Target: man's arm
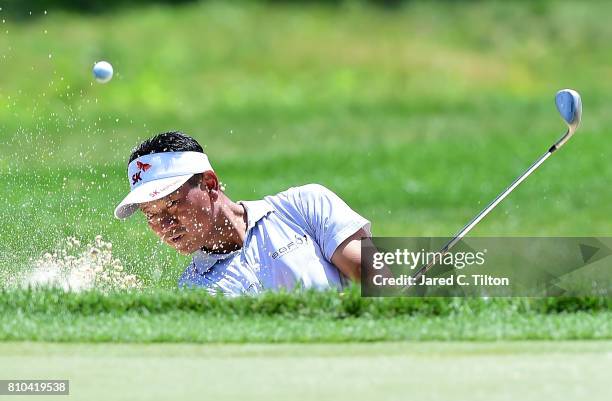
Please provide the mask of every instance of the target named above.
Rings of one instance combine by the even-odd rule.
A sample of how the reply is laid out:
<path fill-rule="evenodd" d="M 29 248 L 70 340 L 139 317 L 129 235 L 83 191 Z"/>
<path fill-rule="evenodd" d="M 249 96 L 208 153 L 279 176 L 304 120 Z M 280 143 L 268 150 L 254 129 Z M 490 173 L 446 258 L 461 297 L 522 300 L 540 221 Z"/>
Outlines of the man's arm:
<path fill-rule="evenodd" d="M 352 280 L 359 282 L 361 279 L 361 241 L 371 241 L 368 234 L 363 227 L 356 232 L 341 243 L 334 252 L 332 256 L 331 261 L 343 274 Z"/>

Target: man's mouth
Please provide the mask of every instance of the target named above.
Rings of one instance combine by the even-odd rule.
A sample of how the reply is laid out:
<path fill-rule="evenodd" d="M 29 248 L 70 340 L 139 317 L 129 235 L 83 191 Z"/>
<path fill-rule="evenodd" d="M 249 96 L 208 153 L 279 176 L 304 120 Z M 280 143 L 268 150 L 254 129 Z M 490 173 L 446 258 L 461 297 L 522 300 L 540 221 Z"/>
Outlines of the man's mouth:
<path fill-rule="evenodd" d="M 184 234 L 180 234 L 180 235 L 175 236 L 171 238 L 171 241 L 174 243 L 176 243 L 180 241 L 184 236 Z"/>
<path fill-rule="evenodd" d="M 177 234 L 169 238 L 169 242 L 173 243 L 177 243 L 183 238 L 185 234 L 183 233 L 181 234 Z"/>

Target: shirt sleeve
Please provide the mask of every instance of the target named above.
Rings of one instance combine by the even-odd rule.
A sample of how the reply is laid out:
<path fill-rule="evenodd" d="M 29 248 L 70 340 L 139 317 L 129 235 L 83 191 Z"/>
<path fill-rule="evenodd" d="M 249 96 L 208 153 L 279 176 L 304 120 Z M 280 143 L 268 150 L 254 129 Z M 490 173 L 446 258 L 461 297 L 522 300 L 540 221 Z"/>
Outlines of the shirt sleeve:
<path fill-rule="evenodd" d="M 321 248 L 326 259 L 330 261 L 336 249 L 342 242 L 362 228 L 366 230 L 368 236 L 370 236 L 370 222 L 353 210 L 336 194 L 324 186 L 317 184 L 310 184 L 295 188 L 292 192 L 296 207 L 303 217 L 307 225 L 306 230 L 317 242 Z"/>

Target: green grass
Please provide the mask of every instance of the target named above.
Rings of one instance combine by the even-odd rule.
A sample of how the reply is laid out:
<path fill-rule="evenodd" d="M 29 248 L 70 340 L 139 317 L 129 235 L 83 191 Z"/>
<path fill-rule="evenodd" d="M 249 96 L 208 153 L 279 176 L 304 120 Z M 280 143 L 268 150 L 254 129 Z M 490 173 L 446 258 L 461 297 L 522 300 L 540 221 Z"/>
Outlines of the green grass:
<path fill-rule="evenodd" d="M 227 298 L 211 296 L 199 291 L 161 291 L 127 292 L 107 294 L 93 292 L 65 294 L 61 291 L 10 291 L 0 293 L 0 341 L 113 342 L 183 342 L 206 343 L 295 342 L 311 343 L 328 342 L 419 341 L 427 340 L 462 341 L 612 339 L 612 316 L 610 300 L 601 298 L 509 298 L 505 299 L 387 298 L 361 298 L 357 287 L 341 295 L 333 292 L 271 293 L 256 297 Z"/>
<path fill-rule="evenodd" d="M 583 312 L 556 315 L 522 314 L 495 309 L 478 315 L 464 313 L 446 316 L 430 316 L 422 315 L 375 319 L 366 317 L 339 319 L 311 318 L 212 316 L 189 312 L 171 312 L 159 314 L 144 314 L 134 313 L 85 315 L 68 313 L 55 315 L 7 313 L 0 318 L 0 341 L 147 343 L 329 343 L 388 341 L 472 341 L 476 342 L 534 340 L 612 340 L 612 312 L 587 313 Z"/>
<path fill-rule="evenodd" d="M 275 316 L 343 319 L 349 317 L 393 318 L 419 314 L 431 316 L 443 316 L 459 313 L 473 314 L 495 309 L 521 313 L 555 314 L 563 312 L 599 312 L 612 310 L 612 299 L 602 297 L 564 298 L 412 298 L 405 297 L 371 298 L 361 297 L 358 286 L 353 286 L 343 293 L 331 291 L 271 292 L 257 296 L 235 297 L 213 296 L 202 290 L 171 291 L 163 290 L 126 291 L 106 293 L 94 290 L 78 293 L 52 289 L 38 290 L 0 290 L 0 312 L 22 314 L 27 312 L 53 315 L 63 313 L 70 313 L 87 315 L 101 313 L 120 314 L 126 312 L 145 314 L 156 314 L 177 311 L 191 312 L 213 316 L 264 317 Z"/>
<path fill-rule="evenodd" d="M 299 400 L 332 399 L 346 401 L 381 399 L 463 400 L 478 401 L 521 399 L 525 401 L 583 399 L 596 401 L 609 399 L 609 372 L 611 367 L 612 341 L 587 342 L 573 341 L 569 342 L 453 343 L 426 342 L 422 343 L 326 344 L 224 345 L 162 344 L 145 345 L 13 343 L 0 344 L 0 377 L 70 378 L 70 398 L 78 400 L 99 400 L 103 399 L 132 400 L 202 399 L 229 400 L 243 399 L 272 401 L 283 400 L 299 394 Z"/>

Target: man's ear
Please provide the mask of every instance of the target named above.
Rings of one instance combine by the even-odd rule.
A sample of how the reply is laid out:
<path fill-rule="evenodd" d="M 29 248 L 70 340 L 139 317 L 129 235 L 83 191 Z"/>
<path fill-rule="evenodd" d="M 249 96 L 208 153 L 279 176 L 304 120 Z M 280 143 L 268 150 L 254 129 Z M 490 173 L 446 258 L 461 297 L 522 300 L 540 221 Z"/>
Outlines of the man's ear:
<path fill-rule="evenodd" d="M 207 171 L 202 174 L 202 178 L 200 182 L 200 186 L 201 190 L 206 191 L 213 192 L 217 194 L 219 190 L 219 181 L 217 175 L 212 171 Z"/>

